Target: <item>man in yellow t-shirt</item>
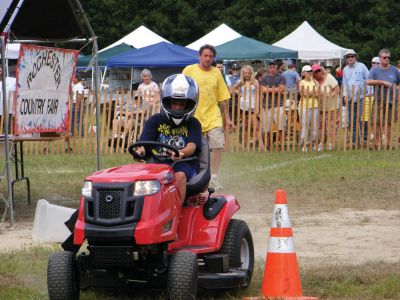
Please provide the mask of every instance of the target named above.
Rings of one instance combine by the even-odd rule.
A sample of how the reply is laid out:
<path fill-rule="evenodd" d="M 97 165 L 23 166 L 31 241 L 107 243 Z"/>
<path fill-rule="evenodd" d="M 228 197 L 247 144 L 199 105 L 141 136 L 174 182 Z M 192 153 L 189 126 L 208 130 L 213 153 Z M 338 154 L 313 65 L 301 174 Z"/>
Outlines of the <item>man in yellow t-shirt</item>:
<path fill-rule="evenodd" d="M 216 190 L 223 188 L 217 176 L 225 140 L 223 128 L 222 113 L 226 124 L 229 129 L 234 126 L 229 117 L 229 106 L 228 102 L 230 95 L 220 71 L 216 68 L 212 66 L 212 64 L 216 55 L 216 51 L 214 47 L 210 45 L 204 45 L 199 50 L 199 63 L 187 66 L 183 71 L 183 74 L 191 77 L 195 80 L 199 87 L 199 102 L 194 116 L 199 120 L 202 126 L 203 135 L 207 137 L 210 149 L 212 151 L 211 164 L 211 171 L 212 175 L 210 184 L 214 186 Z"/>

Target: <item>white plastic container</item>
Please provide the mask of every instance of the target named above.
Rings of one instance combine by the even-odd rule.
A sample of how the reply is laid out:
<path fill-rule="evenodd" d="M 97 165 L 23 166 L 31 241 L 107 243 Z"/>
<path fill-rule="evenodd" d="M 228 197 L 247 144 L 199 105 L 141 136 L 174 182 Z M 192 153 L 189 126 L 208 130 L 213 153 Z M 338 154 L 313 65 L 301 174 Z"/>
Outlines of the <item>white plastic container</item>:
<path fill-rule="evenodd" d="M 38 242 L 64 242 L 68 238 L 71 233 L 65 225 L 64 223 L 68 220 L 75 211 L 75 209 L 54 205 L 50 204 L 47 200 L 42 199 L 37 202 L 34 221 L 32 232 L 32 237 L 33 241 Z"/>

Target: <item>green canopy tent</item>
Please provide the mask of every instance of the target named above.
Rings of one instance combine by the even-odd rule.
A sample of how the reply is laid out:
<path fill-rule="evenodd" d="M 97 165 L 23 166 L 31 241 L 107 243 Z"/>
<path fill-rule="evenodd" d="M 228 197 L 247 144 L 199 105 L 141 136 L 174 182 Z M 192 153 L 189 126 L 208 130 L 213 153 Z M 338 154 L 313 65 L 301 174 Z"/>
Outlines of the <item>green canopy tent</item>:
<path fill-rule="evenodd" d="M 217 55 L 217 59 L 228 60 L 263 60 L 267 59 L 290 58 L 298 58 L 298 52 L 291 50 L 274 46 L 254 39 L 243 36 L 240 37 L 225 43 L 216 47 Z"/>
<path fill-rule="evenodd" d="M 123 43 L 116 46 L 98 53 L 98 65 L 103 67 L 107 65 L 107 60 L 113 56 L 126 52 L 135 49 L 127 44 Z M 79 57 L 77 67 L 90 67 L 90 64 L 93 58 L 93 55 L 84 55 L 86 56 Z"/>

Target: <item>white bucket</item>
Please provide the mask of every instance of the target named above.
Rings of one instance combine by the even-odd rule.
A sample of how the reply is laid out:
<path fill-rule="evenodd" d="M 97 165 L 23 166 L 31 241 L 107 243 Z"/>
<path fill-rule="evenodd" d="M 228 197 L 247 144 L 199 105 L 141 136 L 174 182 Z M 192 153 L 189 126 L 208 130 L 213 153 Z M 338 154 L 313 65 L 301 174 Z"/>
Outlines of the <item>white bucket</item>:
<path fill-rule="evenodd" d="M 37 202 L 34 221 L 32 232 L 32 237 L 33 241 L 38 242 L 64 242 L 68 238 L 71 233 L 64 223 L 68 220 L 75 211 L 75 209 L 60 206 L 49 204 L 49 202 L 43 199 L 42 199 Z"/>

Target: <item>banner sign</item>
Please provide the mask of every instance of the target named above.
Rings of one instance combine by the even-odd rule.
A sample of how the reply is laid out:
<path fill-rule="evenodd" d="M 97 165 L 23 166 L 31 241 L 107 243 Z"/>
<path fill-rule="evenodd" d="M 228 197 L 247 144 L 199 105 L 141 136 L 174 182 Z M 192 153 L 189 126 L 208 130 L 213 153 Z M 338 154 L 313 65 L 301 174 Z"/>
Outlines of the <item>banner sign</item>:
<path fill-rule="evenodd" d="M 41 132 L 65 132 L 69 131 L 69 106 L 72 77 L 75 73 L 75 69 L 79 51 L 47 47 L 27 45 L 21 45 L 17 69 L 17 90 L 16 105 L 14 106 L 15 124 L 15 134 Z"/>

